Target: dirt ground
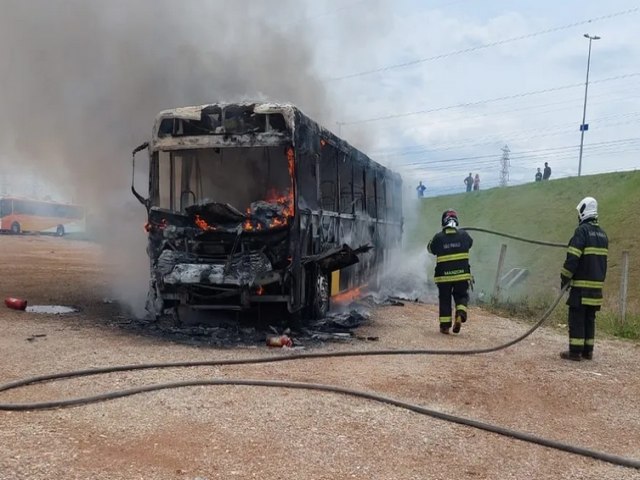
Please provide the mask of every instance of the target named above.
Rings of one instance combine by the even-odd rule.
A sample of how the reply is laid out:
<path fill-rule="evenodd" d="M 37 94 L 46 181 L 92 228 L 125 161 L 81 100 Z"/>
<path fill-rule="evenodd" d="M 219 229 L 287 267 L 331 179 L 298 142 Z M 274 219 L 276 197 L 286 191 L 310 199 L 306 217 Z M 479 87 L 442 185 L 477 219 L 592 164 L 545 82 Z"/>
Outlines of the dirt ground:
<path fill-rule="evenodd" d="M 31 412 L 0 412 L 0 479 L 248 479 L 259 478 L 340 479 L 640 479 L 640 471 L 623 468 L 364 400 L 336 394 L 266 388 L 225 386 L 164 390 L 81 407 Z M 282 379 L 338 385 L 375 392 L 431 408 L 622 456 L 640 459 L 640 349 L 637 344 L 598 338 L 593 362 L 567 363 L 557 356 L 567 343 L 566 335 L 545 327 L 515 347 L 488 355 L 456 357 L 432 356 L 363 357 L 309 360 L 249 366 L 195 368 L 131 372 L 38 385 L 0 394 L 0 403 L 42 401 L 86 395 L 140 385 L 196 378 L 232 377 Z M 105 266 L 98 245 L 62 238 L 0 236 L 0 257 L 4 271 L 0 283 L 1 299 L 13 295 L 27 298 L 32 304 L 55 303 L 80 306 L 80 313 L 58 316 L 19 312 L 0 306 L 0 383 L 40 374 L 111 365 L 188 360 L 235 358 L 281 354 L 262 345 L 226 348 L 191 345 L 129 331 L 112 321 L 119 314 L 113 304 L 104 304 L 109 281 L 116 281 Z M 526 324 L 492 316 L 474 307 L 459 336 L 438 334 L 435 306 L 410 304 L 380 308 L 373 312 L 371 324 L 359 328 L 358 335 L 379 337 L 378 341 L 333 342 L 306 348 L 313 351 L 419 348 L 466 348 L 494 345 L 516 337 L 527 328 Z"/>

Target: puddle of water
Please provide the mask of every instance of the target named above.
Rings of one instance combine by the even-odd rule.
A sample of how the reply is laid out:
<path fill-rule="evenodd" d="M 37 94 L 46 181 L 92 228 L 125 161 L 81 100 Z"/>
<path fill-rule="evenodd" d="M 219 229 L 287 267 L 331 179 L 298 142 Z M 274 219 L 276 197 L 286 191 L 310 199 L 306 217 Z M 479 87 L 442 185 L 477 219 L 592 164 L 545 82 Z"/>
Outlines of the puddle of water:
<path fill-rule="evenodd" d="M 31 306 L 27 306 L 26 309 L 27 312 L 44 314 L 66 314 L 73 313 L 78 311 L 78 309 L 73 307 L 57 305 L 33 305 Z"/>

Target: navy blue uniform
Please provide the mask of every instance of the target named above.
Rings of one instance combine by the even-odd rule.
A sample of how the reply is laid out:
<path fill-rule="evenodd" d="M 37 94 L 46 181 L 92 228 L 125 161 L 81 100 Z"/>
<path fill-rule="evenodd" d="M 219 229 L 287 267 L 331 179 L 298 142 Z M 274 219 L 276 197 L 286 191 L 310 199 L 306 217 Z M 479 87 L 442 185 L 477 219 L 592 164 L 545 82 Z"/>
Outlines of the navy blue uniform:
<path fill-rule="evenodd" d="M 608 239 L 606 233 L 600 228 L 596 219 L 587 219 L 579 225 L 569 243 L 565 262 L 561 271 L 561 284 L 563 288 L 568 282 L 571 288 L 567 304 L 569 308 L 569 339 L 570 353 L 590 358 L 594 347 L 596 312 L 601 308 L 603 300 L 602 288 L 606 277 L 608 249 Z"/>
<path fill-rule="evenodd" d="M 471 277 L 469 261 L 469 251 L 473 244 L 473 240 L 466 231 L 451 227 L 447 227 L 435 235 L 428 245 L 428 251 L 437 256 L 434 280 L 438 287 L 439 293 L 439 320 L 441 329 L 447 329 L 451 327 L 452 321 L 452 306 L 451 302 L 452 296 L 455 303 L 455 315 L 465 322 L 467 318 L 468 290 Z"/>

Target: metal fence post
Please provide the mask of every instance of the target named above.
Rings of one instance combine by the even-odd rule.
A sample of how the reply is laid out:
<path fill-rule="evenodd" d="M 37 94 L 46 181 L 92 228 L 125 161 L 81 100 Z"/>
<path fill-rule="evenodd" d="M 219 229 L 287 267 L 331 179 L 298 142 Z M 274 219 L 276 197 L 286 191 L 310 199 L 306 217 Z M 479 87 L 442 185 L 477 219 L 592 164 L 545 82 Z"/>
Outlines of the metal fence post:
<path fill-rule="evenodd" d="M 502 276 L 502 271 L 506 254 L 507 246 L 506 244 L 502 244 L 501 247 L 498 263 L 492 298 L 493 303 L 497 302 L 499 298 L 500 288 L 500 280 Z"/>
<path fill-rule="evenodd" d="M 629 254 L 627 250 L 622 252 L 622 267 L 620 291 L 620 325 L 624 325 L 626 316 L 628 281 Z"/>

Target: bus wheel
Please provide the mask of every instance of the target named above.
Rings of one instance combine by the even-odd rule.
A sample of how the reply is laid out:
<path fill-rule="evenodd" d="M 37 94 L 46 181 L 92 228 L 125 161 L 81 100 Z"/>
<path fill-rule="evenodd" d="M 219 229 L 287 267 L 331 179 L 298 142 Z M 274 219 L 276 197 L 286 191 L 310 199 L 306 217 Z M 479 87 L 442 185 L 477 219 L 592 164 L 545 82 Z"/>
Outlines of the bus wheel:
<path fill-rule="evenodd" d="M 325 317 L 329 310 L 330 296 L 328 275 L 317 269 L 316 272 L 313 287 L 313 293 L 311 309 L 312 319 L 320 319 Z"/>
<path fill-rule="evenodd" d="M 21 227 L 19 223 L 17 222 L 13 222 L 11 226 L 11 232 L 15 234 L 19 234 L 21 231 Z"/>
<path fill-rule="evenodd" d="M 63 237 L 65 233 L 64 226 L 62 225 L 58 225 L 56 231 L 56 236 Z"/>

